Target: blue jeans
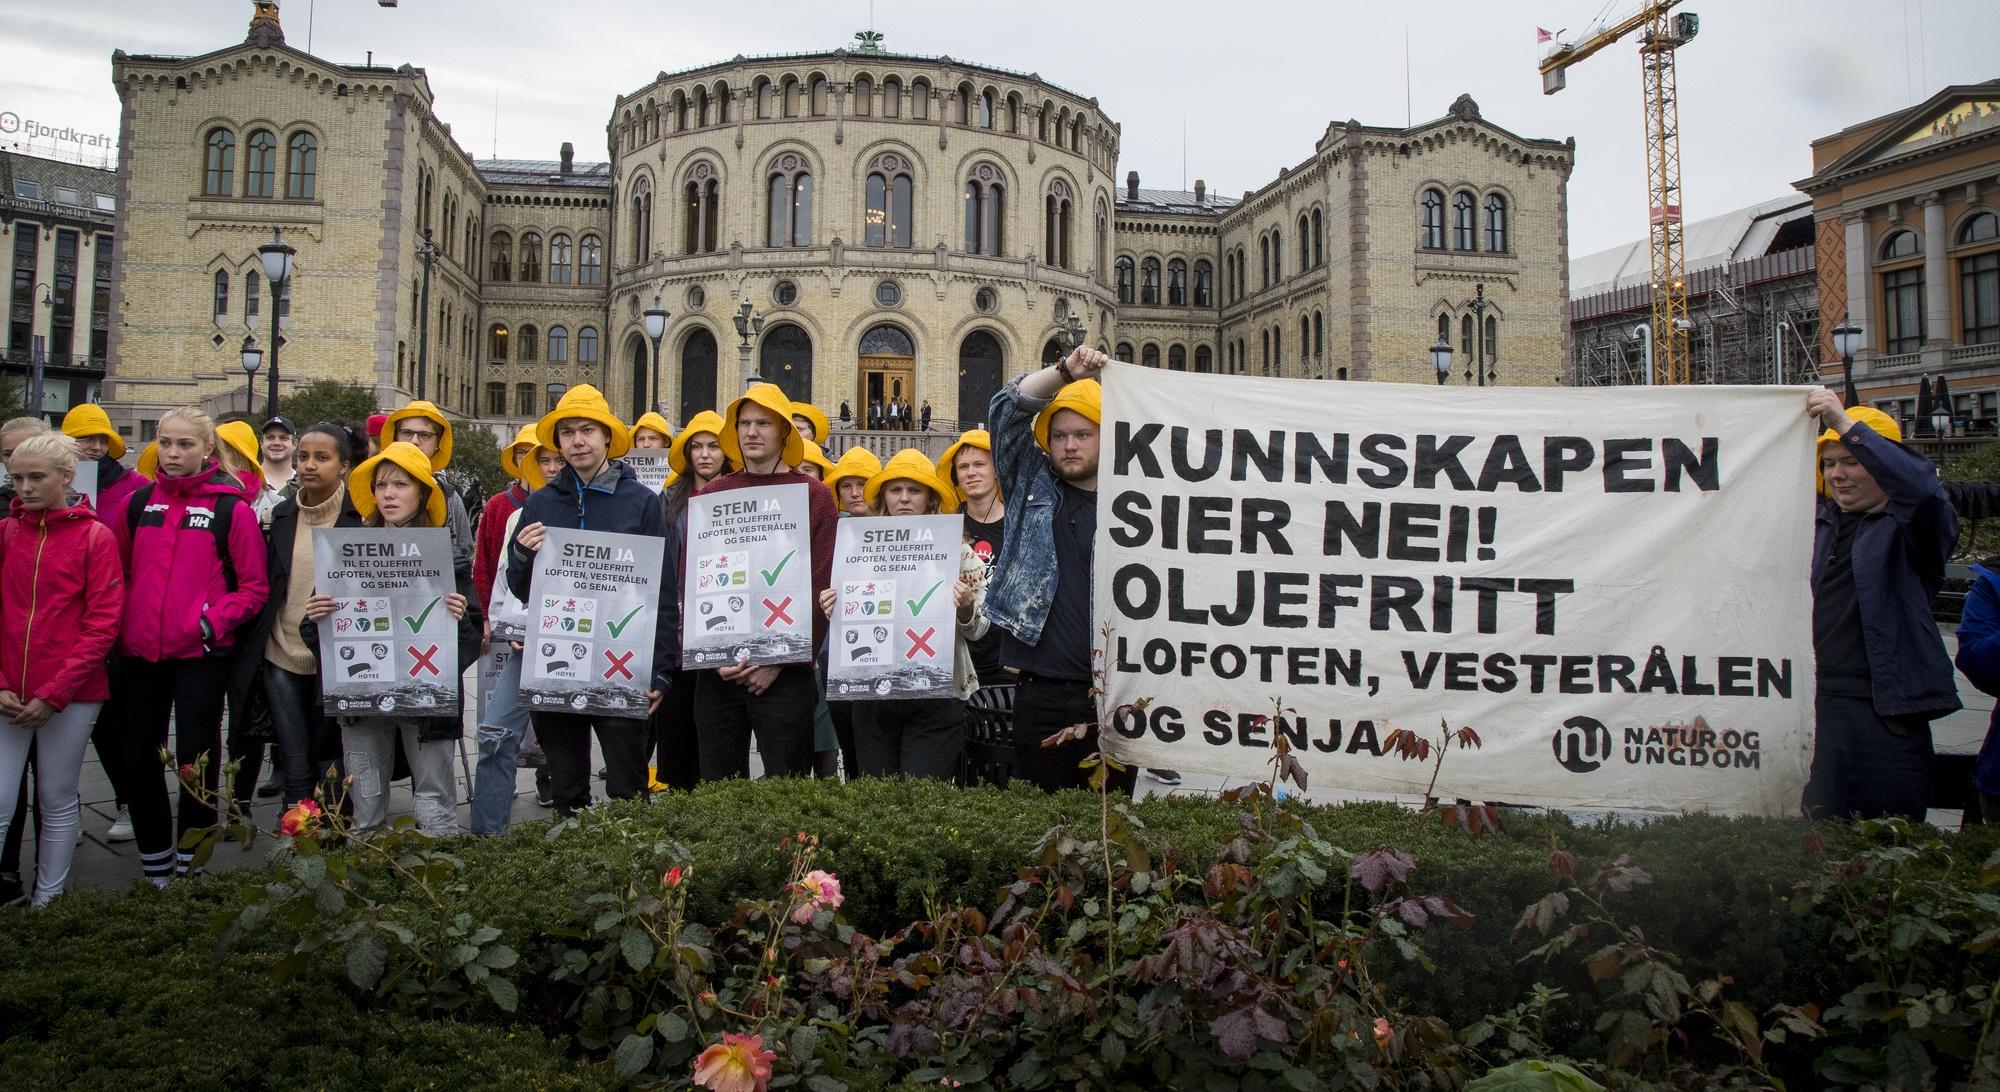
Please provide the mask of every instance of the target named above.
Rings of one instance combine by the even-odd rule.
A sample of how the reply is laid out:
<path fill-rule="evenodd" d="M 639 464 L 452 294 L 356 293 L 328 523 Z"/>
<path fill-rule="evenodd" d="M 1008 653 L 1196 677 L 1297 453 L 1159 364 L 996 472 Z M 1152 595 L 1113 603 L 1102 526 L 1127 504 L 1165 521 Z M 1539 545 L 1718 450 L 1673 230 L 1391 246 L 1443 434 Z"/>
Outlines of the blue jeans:
<path fill-rule="evenodd" d="M 477 733 L 479 754 L 470 806 L 470 831 L 474 836 L 500 835 L 507 829 L 517 785 L 518 754 L 531 725 L 527 708 L 520 700 L 520 656 L 503 642 L 496 642 L 491 655 L 499 658 L 498 674 L 488 694 Z"/>
<path fill-rule="evenodd" d="M 275 763 L 285 788 L 281 805 L 288 807 L 299 800 L 312 798 L 321 771 L 315 769 L 314 748 L 321 735 L 322 708 L 318 676 L 296 674 L 266 661 L 261 667 L 275 745 Z"/>

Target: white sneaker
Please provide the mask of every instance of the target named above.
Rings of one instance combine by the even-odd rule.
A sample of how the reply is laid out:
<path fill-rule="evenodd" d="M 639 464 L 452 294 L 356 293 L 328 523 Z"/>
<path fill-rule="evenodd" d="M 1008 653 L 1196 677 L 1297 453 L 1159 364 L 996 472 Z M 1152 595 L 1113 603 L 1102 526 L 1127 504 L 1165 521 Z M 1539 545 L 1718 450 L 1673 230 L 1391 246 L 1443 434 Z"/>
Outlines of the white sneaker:
<path fill-rule="evenodd" d="M 106 841 L 110 843 L 119 843 L 133 841 L 135 836 L 128 808 L 120 807 L 118 817 L 109 829 L 106 836 Z"/>

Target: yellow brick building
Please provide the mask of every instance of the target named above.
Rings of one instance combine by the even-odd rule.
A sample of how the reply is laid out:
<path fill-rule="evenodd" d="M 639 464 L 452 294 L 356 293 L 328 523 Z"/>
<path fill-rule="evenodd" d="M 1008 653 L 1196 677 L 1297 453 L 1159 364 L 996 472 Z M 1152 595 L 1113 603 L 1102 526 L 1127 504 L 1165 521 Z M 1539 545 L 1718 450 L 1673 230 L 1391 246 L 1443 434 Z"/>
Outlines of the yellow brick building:
<path fill-rule="evenodd" d="M 855 48 L 788 57 L 743 58 L 659 77 L 610 104 L 604 162 L 495 160 L 474 161 L 437 116 L 423 70 L 325 63 L 286 44 L 274 4 L 259 3 L 246 41 L 196 58 L 114 54 L 112 75 L 122 102 L 108 383 L 114 418 L 142 439 L 165 408 L 191 402 L 240 409 L 242 337 L 268 341 L 269 289 L 259 288 L 256 249 L 278 228 L 299 251 L 282 330 L 281 386 L 327 377 L 373 385 L 385 404 L 425 391 L 453 411 L 500 428 L 537 416 L 570 384 L 596 383 L 627 416 L 656 399 L 673 421 L 730 397 L 753 375 L 862 421 L 873 402 L 901 399 L 943 428 L 980 421 L 997 386 L 1053 354 L 1071 315 L 1106 352 L 1164 368 L 1309 377 L 1435 382 L 1430 349 L 1441 334 L 1454 344 L 1454 382 L 1466 382 L 1483 347 L 1491 382 L 1553 383 L 1563 359 L 1567 183 L 1574 143 L 1521 138 L 1485 120 L 1465 96 L 1442 118 L 1406 129 L 1332 123 L 1304 162 L 1242 198 L 1140 188 L 1135 174 L 1116 180 L 1121 131 L 1094 99 L 1028 74 L 953 59 L 885 53 L 870 33 Z M 669 314 L 656 371 L 643 313 L 657 302 Z M 434 258 L 425 306 L 423 241 L 428 230 Z"/>

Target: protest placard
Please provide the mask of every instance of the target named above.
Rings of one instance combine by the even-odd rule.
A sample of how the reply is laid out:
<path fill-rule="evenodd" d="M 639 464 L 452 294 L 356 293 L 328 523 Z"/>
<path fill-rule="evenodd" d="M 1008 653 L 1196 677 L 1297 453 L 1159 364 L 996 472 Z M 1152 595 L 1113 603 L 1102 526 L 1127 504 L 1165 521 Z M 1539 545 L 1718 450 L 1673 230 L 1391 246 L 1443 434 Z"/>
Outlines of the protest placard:
<path fill-rule="evenodd" d="M 837 595 L 829 636 L 830 647 L 826 695 L 829 701 L 951 697 L 954 691 L 956 591 L 963 526 L 960 515 L 897 517 L 853 517 L 839 520 L 832 583 Z"/>
<path fill-rule="evenodd" d="M 442 601 L 456 590 L 449 532 L 441 529 L 314 528 L 313 556 L 317 567 L 316 593 L 335 599 L 336 611 L 318 622 L 323 710 L 331 714 L 449 715 L 459 701 L 461 681 L 458 660 L 458 624 Z"/>
<path fill-rule="evenodd" d="M 75 470 L 70 492 L 86 500 L 94 511 L 98 508 L 99 480 L 99 465 L 95 460 L 78 459 Z"/>
<path fill-rule="evenodd" d="M 671 471 L 665 449 L 634 450 L 622 457 L 641 483 L 656 492 L 661 492 Z"/>
<path fill-rule="evenodd" d="M 689 521 L 684 587 L 683 666 L 689 669 L 711 668 L 739 662 L 755 665 L 801 663 L 812 660 L 812 571 L 808 492 L 804 483 L 725 490 L 690 498 L 687 509 Z"/>
<path fill-rule="evenodd" d="M 1794 813 L 1813 747 L 1814 680 L 1809 569 L 1813 537 L 1813 450 L 1803 388 L 1467 389 L 1186 375 L 1114 364 L 1106 370 L 1094 598 L 1112 753 L 1133 764 L 1266 778 L 1275 741 L 1285 739 L 1315 788 L 1566 806 L 1707 810 L 1735 814 Z M 1399 727 L 1437 742 L 1440 725 L 1477 731 L 1483 747 L 1452 751 L 1442 765 L 1404 760 L 1383 743 Z"/>
<path fill-rule="evenodd" d="M 527 603 L 529 614 L 521 676 L 523 699 L 530 710 L 636 718 L 647 716 L 664 542 L 662 538 L 550 527 L 538 552 Z"/>

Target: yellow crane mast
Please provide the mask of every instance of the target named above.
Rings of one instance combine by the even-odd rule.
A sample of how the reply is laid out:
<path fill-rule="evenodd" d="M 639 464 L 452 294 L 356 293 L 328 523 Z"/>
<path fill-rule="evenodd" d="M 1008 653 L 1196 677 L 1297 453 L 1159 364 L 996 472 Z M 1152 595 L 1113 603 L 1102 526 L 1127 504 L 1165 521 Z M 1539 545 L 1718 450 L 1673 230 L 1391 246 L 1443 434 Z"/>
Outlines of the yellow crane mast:
<path fill-rule="evenodd" d="M 1681 184 L 1675 52 L 1698 34 L 1699 17 L 1692 13 L 1669 14 L 1681 0 L 1653 0 L 1615 24 L 1592 29 L 1581 42 L 1561 43 L 1539 63 L 1545 94 L 1554 94 L 1566 86 L 1566 69 L 1636 31 L 1640 32 L 1648 174 L 1652 299 L 1653 382 L 1684 384 L 1690 381 L 1689 329 L 1683 243 Z"/>

